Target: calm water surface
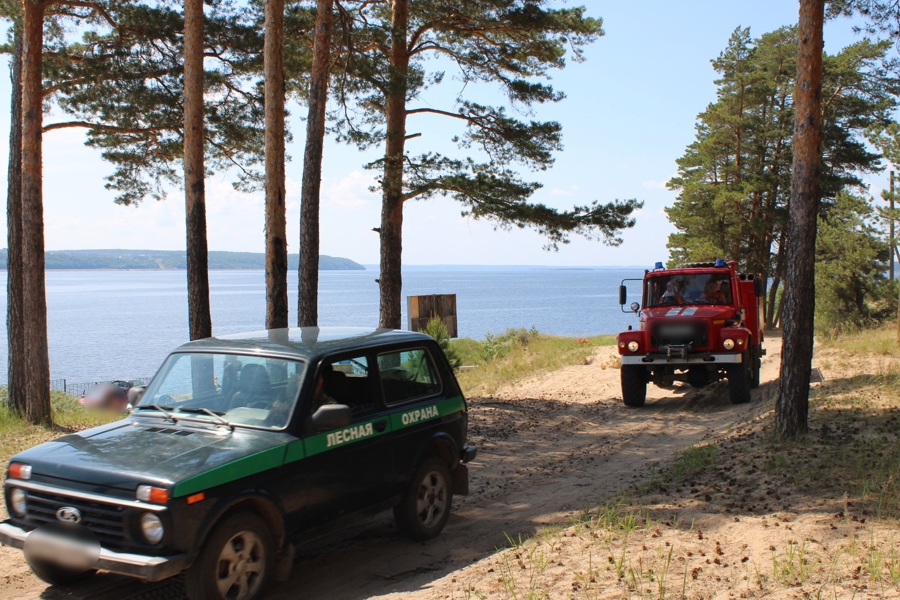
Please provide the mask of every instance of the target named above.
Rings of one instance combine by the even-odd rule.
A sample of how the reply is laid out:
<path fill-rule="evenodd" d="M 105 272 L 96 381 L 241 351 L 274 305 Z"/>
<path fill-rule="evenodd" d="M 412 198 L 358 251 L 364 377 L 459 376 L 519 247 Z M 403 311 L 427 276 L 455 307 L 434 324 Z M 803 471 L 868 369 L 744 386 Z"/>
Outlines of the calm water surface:
<path fill-rule="evenodd" d="M 188 338 L 186 279 L 185 271 L 48 271 L 47 290 L 51 376 L 77 382 L 151 376 L 168 352 Z M 459 336 L 481 339 L 489 332 L 497 334 L 513 327 L 536 327 L 540 332 L 571 336 L 585 336 L 618 332 L 636 320 L 619 309 L 616 290 L 621 278 L 642 276 L 638 268 L 451 267 L 411 267 L 403 270 L 403 321 L 406 325 L 406 295 L 457 293 Z M 264 329 L 264 273 L 260 271 L 210 271 L 213 332 L 217 335 Z M 320 271 L 319 325 L 377 326 L 378 314 L 377 271 Z M 296 323 L 297 273 L 289 273 L 290 323 Z M 6 382 L 7 368 L 5 317 L 0 340 L 0 383 Z M 6 290 L 6 271 L 2 271 L 0 286 Z M 4 292 L 0 309 L 6 315 L 6 296 Z"/>

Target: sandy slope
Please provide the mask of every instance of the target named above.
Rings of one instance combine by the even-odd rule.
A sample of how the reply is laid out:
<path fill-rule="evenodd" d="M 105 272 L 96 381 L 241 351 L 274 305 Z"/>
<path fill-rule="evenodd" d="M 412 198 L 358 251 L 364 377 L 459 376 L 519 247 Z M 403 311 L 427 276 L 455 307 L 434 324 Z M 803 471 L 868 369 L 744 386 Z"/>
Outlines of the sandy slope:
<path fill-rule="evenodd" d="M 455 582 L 453 573 L 489 556 L 512 539 L 533 534 L 544 525 L 567 524 L 567 518 L 579 510 L 615 496 L 626 485 L 647 476 L 654 465 L 671 460 L 675 452 L 710 439 L 722 437 L 752 421 L 772 407 L 762 399 L 769 397 L 780 359 L 778 340 L 773 340 L 763 361 L 762 387 L 755 391 L 750 405 L 730 406 L 724 382 L 697 391 L 685 386 L 668 391 L 649 386 L 647 407 L 630 410 L 621 404 L 614 348 L 600 348 L 589 364 L 546 373 L 501 390 L 491 398 L 470 398 L 470 438 L 479 448 L 478 460 L 470 467 L 472 496 L 455 499 L 454 513 L 444 533 L 431 543 L 413 544 L 397 537 L 388 517 L 303 550 L 288 582 L 276 584 L 268 596 L 274 600 L 298 597 L 340 599 L 365 598 L 387 594 L 391 597 L 444 597 Z M 106 598 L 125 599 L 179 597 L 182 592 L 179 583 L 143 584 L 106 573 L 64 592 L 46 587 L 28 573 L 19 553 L 0 547 L 0 563 L 7 567 L 0 576 L 0 598 Z"/>

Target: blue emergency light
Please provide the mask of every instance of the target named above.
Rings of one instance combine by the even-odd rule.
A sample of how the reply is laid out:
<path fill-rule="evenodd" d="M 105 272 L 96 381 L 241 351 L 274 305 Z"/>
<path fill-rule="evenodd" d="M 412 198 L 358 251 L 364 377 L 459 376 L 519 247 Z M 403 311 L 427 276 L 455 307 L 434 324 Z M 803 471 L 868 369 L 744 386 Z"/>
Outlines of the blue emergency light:
<path fill-rule="evenodd" d="M 656 262 L 655 265 L 654 269 L 663 269 L 663 263 L 661 262 Z"/>
<path fill-rule="evenodd" d="M 718 267 L 725 267 L 726 265 L 725 261 L 722 259 L 716 259 L 715 262 L 715 266 Z"/>

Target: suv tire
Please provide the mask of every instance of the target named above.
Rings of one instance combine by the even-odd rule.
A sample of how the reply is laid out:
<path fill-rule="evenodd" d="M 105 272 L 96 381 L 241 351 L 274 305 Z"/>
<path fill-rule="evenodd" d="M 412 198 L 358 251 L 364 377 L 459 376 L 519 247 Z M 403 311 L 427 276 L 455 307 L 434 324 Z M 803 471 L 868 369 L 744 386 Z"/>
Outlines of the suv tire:
<path fill-rule="evenodd" d="M 644 406 L 646 398 L 647 383 L 643 367 L 632 365 L 622 365 L 620 370 L 621 372 L 621 385 L 624 404 L 630 407 L 640 407 Z"/>
<path fill-rule="evenodd" d="M 449 517 L 452 501 L 452 481 L 448 466 L 437 456 L 430 456 L 421 463 L 412 478 L 403 499 L 394 509 L 394 518 L 400 533 L 414 541 L 425 541 L 438 535 L 444 527 Z"/>
<path fill-rule="evenodd" d="M 94 569 L 83 571 L 78 571 L 59 566 L 59 565 L 41 560 L 34 560 L 28 563 L 32 571 L 38 578 L 47 583 L 54 586 L 69 586 L 87 580 L 98 572 Z"/>
<path fill-rule="evenodd" d="M 729 396 L 731 404 L 744 404 L 750 402 L 751 376 L 752 368 L 749 368 L 750 352 L 745 352 L 742 356 L 742 363 L 727 365 L 726 375 L 728 380 Z"/>
<path fill-rule="evenodd" d="M 254 513 L 240 512 L 227 517 L 218 525 L 204 543 L 201 550 L 187 573 L 185 582 L 188 599 L 193 600 L 224 600 L 229 597 L 238 600 L 257 600 L 263 598 L 274 569 L 274 540 L 265 522 Z"/>

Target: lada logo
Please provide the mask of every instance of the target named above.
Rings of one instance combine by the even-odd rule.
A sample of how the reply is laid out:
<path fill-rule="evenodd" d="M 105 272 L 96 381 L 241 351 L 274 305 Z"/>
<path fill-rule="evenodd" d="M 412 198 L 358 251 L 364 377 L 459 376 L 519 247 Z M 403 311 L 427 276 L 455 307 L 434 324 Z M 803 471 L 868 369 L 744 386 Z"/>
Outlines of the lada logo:
<path fill-rule="evenodd" d="M 63 507 L 57 510 L 56 515 L 58 520 L 66 523 L 75 524 L 80 523 L 82 519 L 82 515 L 78 509 L 71 507 Z"/>

